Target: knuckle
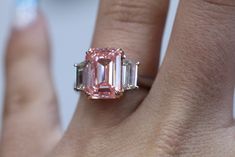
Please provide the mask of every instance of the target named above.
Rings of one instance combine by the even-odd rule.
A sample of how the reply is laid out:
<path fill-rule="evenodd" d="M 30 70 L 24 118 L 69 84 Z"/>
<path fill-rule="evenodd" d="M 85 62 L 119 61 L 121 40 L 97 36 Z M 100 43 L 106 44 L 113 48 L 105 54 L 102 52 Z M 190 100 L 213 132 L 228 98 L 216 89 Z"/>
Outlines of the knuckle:
<path fill-rule="evenodd" d="M 139 0 L 141 1 L 136 0 L 130 1 L 120 0 L 116 0 L 112 2 L 109 7 L 107 7 L 103 13 L 104 17 L 108 17 L 107 18 L 115 23 L 123 23 L 146 24 L 154 24 L 157 18 L 155 17 L 154 10 L 157 9 L 156 6 L 156 2 L 152 1 L 153 0 L 147 1 Z"/>
<path fill-rule="evenodd" d="M 235 1 L 233 0 L 202 0 L 205 2 L 213 5 L 220 6 L 231 7 L 235 7 Z"/>
<path fill-rule="evenodd" d="M 10 115 L 14 115 L 15 113 L 19 113 L 21 112 L 30 106 L 31 102 L 26 95 L 27 94 L 13 94 L 15 95 L 11 95 L 11 97 L 6 97 L 5 104 L 4 113 L 4 117 L 8 117 Z"/>
<path fill-rule="evenodd" d="M 57 104 L 57 100 L 53 93 L 49 92 L 44 94 L 31 91 L 23 90 L 19 90 L 19 91 L 11 93 L 6 93 L 6 96 L 4 104 L 4 117 L 6 118 L 16 114 L 20 114 L 38 107 L 42 106 L 46 107 L 48 112 L 53 113 L 54 113 L 56 109 L 55 104 Z"/>
<path fill-rule="evenodd" d="M 162 127 L 162 131 L 159 136 L 157 144 L 157 151 L 170 156 L 174 156 L 180 153 L 180 148 L 182 145 L 182 140 L 184 139 L 183 135 L 184 131 L 183 132 L 183 127 L 173 124 L 173 122 L 168 122 L 170 123 Z"/>
<path fill-rule="evenodd" d="M 201 0 L 199 1 L 192 1 L 195 3 L 192 3 L 196 10 L 205 13 L 207 15 L 211 15 L 212 12 L 213 17 L 215 15 L 219 16 L 220 15 L 233 15 L 235 10 L 234 11 L 235 5 L 235 1 L 233 0 Z"/>

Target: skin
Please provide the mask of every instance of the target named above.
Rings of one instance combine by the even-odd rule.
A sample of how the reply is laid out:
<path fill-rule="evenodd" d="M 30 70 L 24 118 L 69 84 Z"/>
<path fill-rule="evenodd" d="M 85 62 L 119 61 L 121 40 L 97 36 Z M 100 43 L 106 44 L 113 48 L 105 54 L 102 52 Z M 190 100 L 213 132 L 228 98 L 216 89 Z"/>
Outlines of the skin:
<path fill-rule="evenodd" d="M 91 47 L 120 47 L 124 49 L 128 57 L 136 61 L 141 61 L 140 76 L 140 90 L 128 92 L 119 100 L 89 100 L 82 94 L 72 120 L 66 132 L 61 132 L 56 98 L 51 77 L 50 62 L 50 49 L 46 23 L 40 13 L 36 22 L 23 30 L 13 30 L 8 45 L 6 55 L 6 80 L 5 105 L 0 153 L 0 157 L 111 157 L 229 157 L 233 157 L 235 153 L 235 130 L 232 111 L 235 74 L 235 0 L 181 0 L 165 60 L 159 70 L 153 65 L 158 65 L 160 45 L 168 7 L 168 0 L 101 0 L 94 37 Z"/>

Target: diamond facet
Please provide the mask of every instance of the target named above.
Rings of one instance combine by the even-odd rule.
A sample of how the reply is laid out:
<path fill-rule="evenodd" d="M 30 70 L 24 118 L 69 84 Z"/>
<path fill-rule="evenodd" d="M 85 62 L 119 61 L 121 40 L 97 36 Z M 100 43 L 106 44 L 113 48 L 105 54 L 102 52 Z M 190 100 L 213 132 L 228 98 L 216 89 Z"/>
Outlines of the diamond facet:
<path fill-rule="evenodd" d="M 124 54 L 122 50 L 118 49 L 108 48 L 103 49 L 95 48 L 89 50 L 86 56 L 86 60 L 87 64 L 84 71 L 85 75 L 88 77 L 83 80 L 85 83 L 84 87 L 84 91 L 93 99 L 114 99 L 120 97 L 122 92 L 123 92 L 122 81 L 122 62 Z"/>
<path fill-rule="evenodd" d="M 76 77 L 75 90 L 83 90 L 85 84 L 84 83 L 86 79 L 87 78 L 83 78 L 87 75 L 84 75 L 85 70 L 84 72 L 84 70 L 87 64 L 85 63 L 87 62 L 83 62 L 79 64 L 77 64 L 75 65 L 76 69 Z"/>
<path fill-rule="evenodd" d="M 123 87 L 126 91 L 127 90 L 138 88 L 137 84 L 138 70 L 139 63 L 136 63 L 126 59 L 123 61 L 122 72 L 122 79 Z"/>

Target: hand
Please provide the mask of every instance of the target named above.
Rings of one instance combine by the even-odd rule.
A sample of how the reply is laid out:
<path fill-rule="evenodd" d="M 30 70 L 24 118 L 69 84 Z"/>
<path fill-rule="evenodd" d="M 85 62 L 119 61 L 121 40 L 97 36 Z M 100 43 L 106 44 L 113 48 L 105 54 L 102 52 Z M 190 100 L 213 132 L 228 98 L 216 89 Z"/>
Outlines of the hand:
<path fill-rule="evenodd" d="M 46 26 L 41 14 L 39 14 L 36 21 L 26 28 L 19 30 L 13 29 L 6 56 L 6 84 L 5 105 L 0 157 L 42 157 L 46 156 L 55 157 L 233 157 L 235 153 L 235 130 L 232 113 L 234 84 L 235 78 L 235 0 L 182 0 L 180 3 L 172 35 L 165 60 L 159 71 L 157 67 L 159 56 L 160 45 L 168 7 L 168 0 L 101 0 L 100 8 L 92 47 L 110 47 L 123 48 L 132 60 L 141 61 L 140 76 L 140 90 L 128 92 L 119 100 L 89 100 L 82 94 L 73 118 L 66 132 L 61 132 L 56 98 L 51 77 L 49 47 Z"/>

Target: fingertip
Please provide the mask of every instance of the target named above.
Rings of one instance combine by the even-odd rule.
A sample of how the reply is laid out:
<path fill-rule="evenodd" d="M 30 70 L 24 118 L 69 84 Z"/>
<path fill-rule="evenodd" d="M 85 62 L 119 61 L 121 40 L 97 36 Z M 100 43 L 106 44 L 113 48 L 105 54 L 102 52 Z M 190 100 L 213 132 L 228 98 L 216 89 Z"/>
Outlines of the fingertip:
<path fill-rule="evenodd" d="M 38 5 L 39 5 L 39 1 L 37 0 L 16 0 L 15 17 L 14 15 L 13 27 L 16 29 L 22 29 L 26 28 L 36 21 L 38 17 L 39 10 Z"/>
<path fill-rule="evenodd" d="M 38 58 L 42 58 L 42 60 L 47 61 L 48 61 L 49 56 L 50 52 L 50 43 L 48 34 L 47 25 L 46 21 L 43 15 L 39 12 L 35 21 L 23 29 L 23 28 L 19 29 L 13 25 L 6 49 L 6 64 L 8 65 L 17 60 L 21 58 L 27 57 L 30 56 L 35 56 Z"/>

